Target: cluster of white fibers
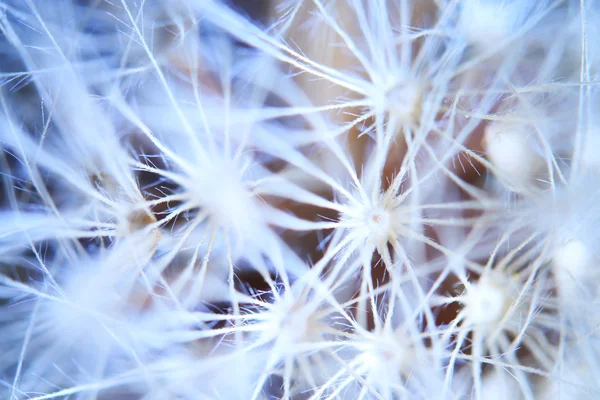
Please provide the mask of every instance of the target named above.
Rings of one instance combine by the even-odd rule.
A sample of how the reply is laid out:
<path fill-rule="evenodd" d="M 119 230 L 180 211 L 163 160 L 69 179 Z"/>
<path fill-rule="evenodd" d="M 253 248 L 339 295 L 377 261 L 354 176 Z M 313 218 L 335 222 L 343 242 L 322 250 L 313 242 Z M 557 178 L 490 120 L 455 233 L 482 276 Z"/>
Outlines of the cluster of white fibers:
<path fill-rule="evenodd" d="M 204 400 L 599 399 L 600 395 L 600 63 L 600 1 L 583 0 L 0 0 L 0 400 Z"/>

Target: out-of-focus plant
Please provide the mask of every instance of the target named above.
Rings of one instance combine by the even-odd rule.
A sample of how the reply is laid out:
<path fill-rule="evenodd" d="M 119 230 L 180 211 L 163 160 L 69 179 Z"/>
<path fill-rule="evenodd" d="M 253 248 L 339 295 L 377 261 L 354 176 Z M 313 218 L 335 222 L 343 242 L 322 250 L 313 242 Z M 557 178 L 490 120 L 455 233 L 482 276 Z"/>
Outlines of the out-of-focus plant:
<path fill-rule="evenodd" d="M 595 399 L 600 397 L 600 268 L 600 135 L 597 46 L 600 7 L 595 1 L 543 0 L 290 0 L 272 1 L 162 0 L 0 0 L 0 397 L 8 399 L 312 399 Z"/>

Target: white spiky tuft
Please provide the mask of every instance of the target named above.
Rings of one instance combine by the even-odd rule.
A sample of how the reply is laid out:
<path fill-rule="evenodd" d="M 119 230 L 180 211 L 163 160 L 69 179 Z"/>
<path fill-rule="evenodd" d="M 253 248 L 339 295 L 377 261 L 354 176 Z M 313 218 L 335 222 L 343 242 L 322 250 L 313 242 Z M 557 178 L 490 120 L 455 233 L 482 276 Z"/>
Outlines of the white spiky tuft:
<path fill-rule="evenodd" d="M 600 398 L 600 173 L 597 29 L 600 7 L 596 1 L 441 0 L 0 0 L 0 399 L 55 399 L 234 400 L 593 399 Z"/>

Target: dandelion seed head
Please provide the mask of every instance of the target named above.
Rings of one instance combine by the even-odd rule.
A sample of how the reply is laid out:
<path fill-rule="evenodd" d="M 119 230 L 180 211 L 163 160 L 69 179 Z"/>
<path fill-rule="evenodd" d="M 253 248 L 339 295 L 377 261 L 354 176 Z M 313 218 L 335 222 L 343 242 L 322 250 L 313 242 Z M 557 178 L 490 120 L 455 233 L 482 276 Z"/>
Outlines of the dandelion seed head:
<path fill-rule="evenodd" d="M 117 273 L 112 276 L 106 272 L 97 271 L 91 275 L 89 270 L 84 272 L 70 274 L 63 288 L 67 301 L 49 301 L 47 311 L 49 320 L 53 322 L 52 332 L 57 335 L 54 339 L 59 341 L 72 342 L 82 341 L 99 346 L 111 342 L 110 333 L 106 331 L 108 326 L 115 326 L 114 322 L 120 319 L 123 308 L 123 293 L 118 286 Z"/>
<path fill-rule="evenodd" d="M 540 0 L 391 1 L 387 0 L 246 0 L 108 1 L 0 1 L 0 338 L 0 399 L 224 399 L 267 400 L 471 398 L 598 398 L 600 377 L 597 246 L 600 236 L 600 187 L 595 114 L 598 87 L 595 25 L 600 9 L 593 1 Z"/>
<path fill-rule="evenodd" d="M 416 358 L 416 351 L 411 343 L 411 339 L 407 337 L 402 333 L 387 329 L 381 332 L 370 335 L 362 342 L 356 343 L 361 350 L 361 352 L 358 358 L 359 362 L 359 370 L 364 371 L 363 373 L 374 378 L 378 385 L 385 388 L 391 385 L 399 379 L 407 379 L 413 369 Z"/>
<path fill-rule="evenodd" d="M 508 1 L 468 0 L 461 5 L 461 11 L 458 23 L 458 29 L 464 36 L 467 42 L 473 44 L 481 51 L 489 50 L 490 46 L 494 44 L 501 43 L 506 40 L 508 36 L 514 33 L 514 29 L 518 26 L 520 14 L 520 9 L 516 1 Z"/>
<path fill-rule="evenodd" d="M 553 269 L 560 298 L 564 305 L 575 305 L 574 300 L 578 297 L 576 293 L 589 293 L 592 297 L 598 291 L 598 276 L 597 259 L 586 244 L 580 240 L 576 239 L 572 239 L 565 243 L 559 244 L 554 251 L 552 262 Z"/>
<path fill-rule="evenodd" d="M 500 179 L 506 183 L 510 189 L 521 190 L 526 187 L 530 187 L 535 180 L 536 176 L 543 164 L 543 159 L 537 152 L 531 137 L 531 133 L 524 127 L 518 125 L 508 124 L 501 122 L 494 122 L 486 126 L 483 140 L 488 158 L 501 174 Z"/>
<path fill-rule="evenodd" d="M 242 171 L 234 161 L 220 160 L 216 159 L 203 170 L 192 175 L 189 187 L 192 201 L 196 202 L 200 207 L 207 210 L 218 226 L 237 231 L 244 234 L 250 232 L 253 224 L 256 220 L 256 209 L 252 195 L 243 180 Z"/>
<path fill-rule="evenodd" d="M 387 92 L 386 101 L 388 113 L 403 124 L 410 125 L 415 125 L 420 117 L 422 96 L 422 87 L 417 81 L 406 81 L 393 85 Z"/>
<path fill-rule="evenodd" d="M 485 278 L 470 286 L 466 291 L 464 301 L 463 299 L 465 317 L 468 322 L 474 325 L 482 327 L 487 330 L 493 329 L 498 322 L 503 318 L 508 308 L 511 304 L 511 294 L 507 292 L 507 288 L 506 284 L 511 284 L 506 280 L 496 281 L 489 278 Z"/>

